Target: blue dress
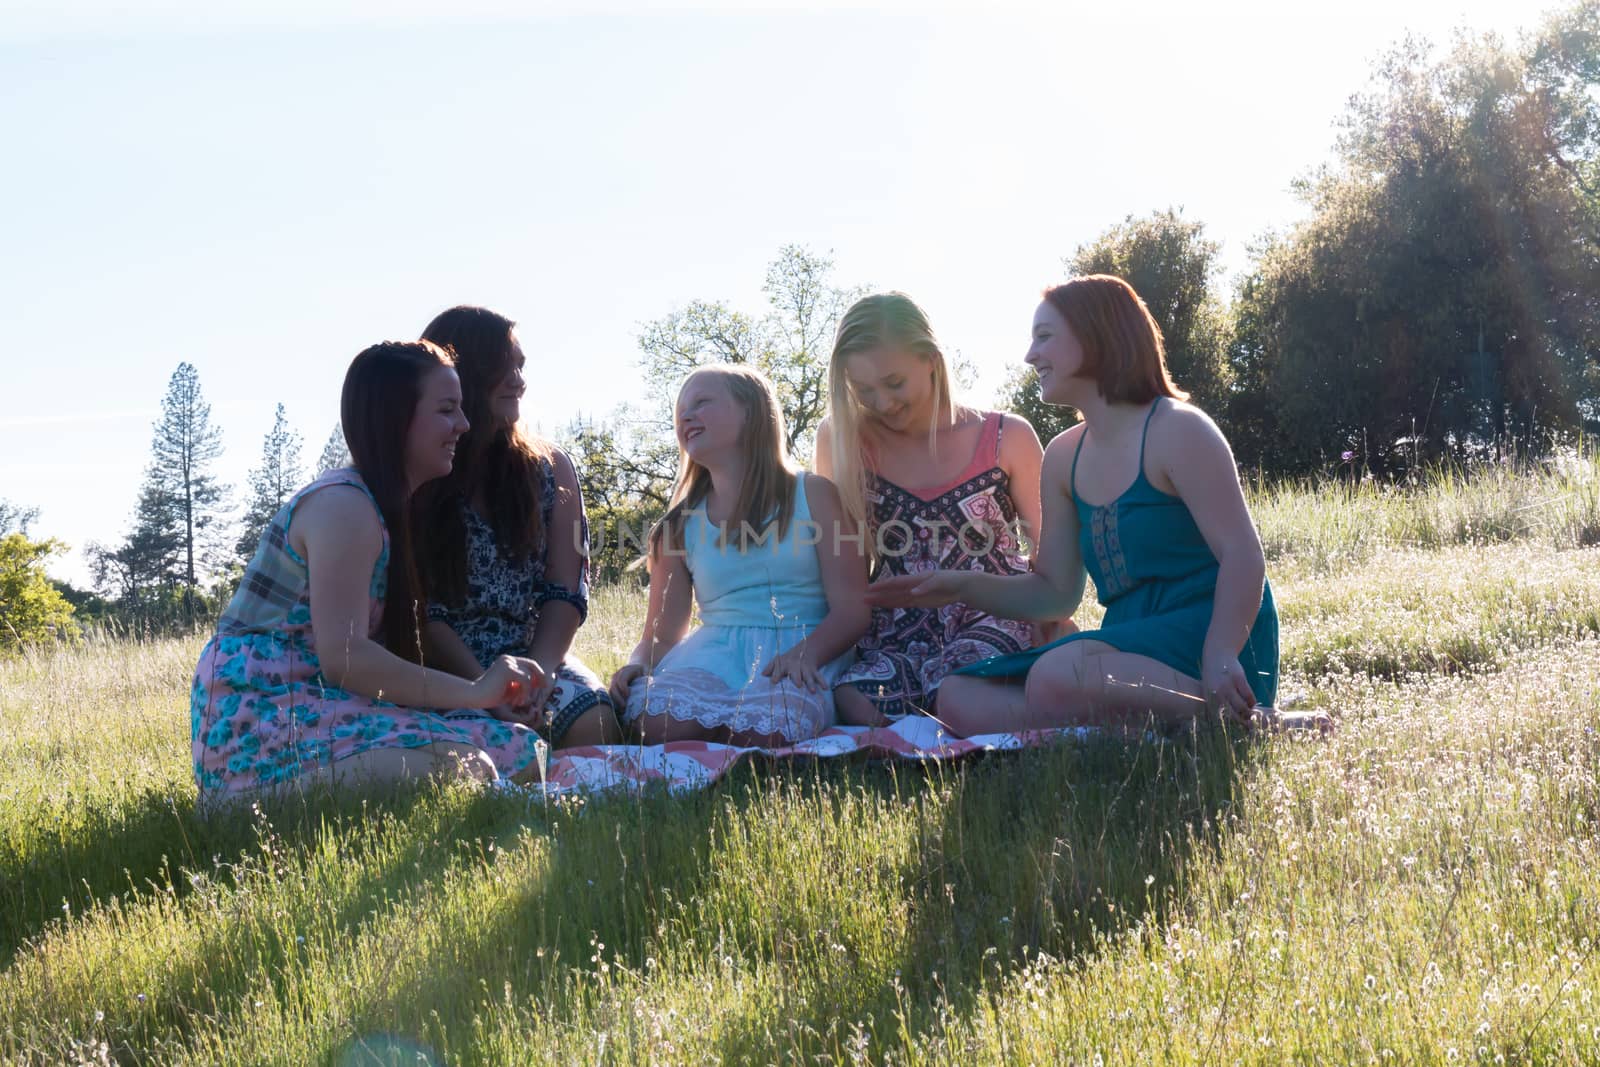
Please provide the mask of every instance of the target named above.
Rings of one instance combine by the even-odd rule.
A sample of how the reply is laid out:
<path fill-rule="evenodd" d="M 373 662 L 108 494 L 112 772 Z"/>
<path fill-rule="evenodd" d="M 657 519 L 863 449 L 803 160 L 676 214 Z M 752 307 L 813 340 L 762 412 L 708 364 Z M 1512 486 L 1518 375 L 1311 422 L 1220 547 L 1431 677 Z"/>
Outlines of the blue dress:
<path fill-rule="evenodd" d="M 814 736 L 833 723 L 832 685 L 853 659 L 849 651 L 819 669 L 827 685 L 813 693 L 787 680 L 775 685 L 760 672 L 775 655 L 806 639 L 829 613 L 816 547 L 821 532 L 811 516 L 804 484 L 813 476 L 798 473 L 791 521 L 781 540 L 772 528 L 740 547 L 738 531 L 731 529 L 726 543 L 719 544 L 717 528 L 706 519 L 703 508 L 687 513 L 683 534 L 687 565 L 702 625 L 664 654 L 652 672 L 632 683 L 623 719 L 630 723 L 645 715 L 661 715 L 745 734 L 780 735 L 792 743 Z"/>
<path fill-rule="evenodd" d="M 1131 487 L 1108 505 L 1088 505 L 1076 493 L 1076 469 L 1083 442 L 1081 435 L 1072 464 L 1070 491 L 1080 524 L 1080 553 L 1105 611 L 1101 628 L 1074 633 L 1042 647 L 984 660 L 955 673 L 994 678 L 1022 676 L 1044 652 L 1076 640 L 1097 640 L 1124 652 L 1152 658 L 1192 678 L 1201 678 L 1200 657 L 1211 620 L 1219 565 L 1183 500 L 1158 489 L 1146 477 L 1144 463 L 1149 424 L 1161 402 L 1158 398 L 1146 419 L 1141 440 L 1139 472 Z M 1275 706 L 1279 671 L 1278 619 L 1270 586 L 1264 582 L 1261 605 L 1239 659 L 1258 705 Z"/>

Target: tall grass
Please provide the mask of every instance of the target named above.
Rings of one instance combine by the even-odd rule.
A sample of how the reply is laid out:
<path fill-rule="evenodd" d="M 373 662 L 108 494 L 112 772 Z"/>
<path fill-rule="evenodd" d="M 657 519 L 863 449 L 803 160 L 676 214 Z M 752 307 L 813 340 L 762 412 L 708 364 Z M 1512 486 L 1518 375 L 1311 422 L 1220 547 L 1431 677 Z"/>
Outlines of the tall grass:
<path fill-rule="evenodd" d="M 1434 469 L 1410 485 L 1385 485 L 1354 477 L 1336 480 L 1259 482 L 1249 487 L 1250 502 L 1269 560 L 1326 572 L 1358 563 L 1378 548 L 1434 549 L 1454 545 L 1480 545 L 1527 541 L 1564 549 L 1600 545 L 1600 452 L 1569 453 L 1549 460 L 1477 467 L 1467 471 L 1447 466 Z"/>
<path fill-rule="evenodd" d="M 1421 486 L 1406 495 L 1310 486 L 1256 494 L 1284 620 L 1285 688 L 1339 718 L 1332 740 L 1249 739 L 1213 731 L 1130 744 L 1106 740 L 933 767 L 832 762 L 743 766 L 713 790 L 547 802 L 521 795 L 432 786 L 393 796 L 305 796 L 204 819 L 196 813 L 188 753 L 187 684 L 201 640 L 108 641 L 0 664 L 0 1061 L 19 1063 L 804 1063 L 1143 1062 L 1580 1063 L 1600 1060 L 1596 940 L 1600 935 L 1600 551 L 1581 546 L 1582 504 L 1570 502 L 1568 525 L 1502 525 L 1558 474 L 1535 472 Z M 577 652 L 602 673 L 619 664 L 637 637 L 639 593 L 598 590 Z"/>

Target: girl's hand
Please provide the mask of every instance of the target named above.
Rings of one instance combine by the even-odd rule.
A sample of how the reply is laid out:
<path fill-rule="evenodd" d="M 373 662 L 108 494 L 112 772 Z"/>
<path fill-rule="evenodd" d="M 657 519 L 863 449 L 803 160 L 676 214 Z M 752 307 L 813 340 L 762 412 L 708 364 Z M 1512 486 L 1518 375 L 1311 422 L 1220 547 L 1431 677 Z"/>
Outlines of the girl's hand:
<path fill-rule="evenodd" d="M 936 570 L 924 573 L 882 578 L 868 586 L 865 596 L 866 603 L 874 607 L 899 608 L 922 607 L 938 607 L 962 600 L 962 588 L 967 572 L 944 570 Z"/>
<path fill-rule="evenodd" d="M 535 685 L 544 682 L 544 671 L 532 660 L 500 656 L 472 683 L 474 700 L 471 706 L 483 709 L 495 708 L 502 705 L 523 706 L 527 704 Z"/>
<path fill-rule="evenodd" d="M 1035 648 L 1054 642 L 1065 636 L 1078 632 L 1080 628 L 1070 616 L 1066 618 L 1040 621 L 1030 623 Z"/>
<path fill-rule="evenodd" d="M 826 683 L 802 642 L 774 657 L 763 669 L 762 673 L 776 685 L 786 679 L 814 693 L 827 687 Z"/>
<path fill-rule="evenodd" d="M 524 702 L 531 713 L 536 717 L 542 717 L 544 712 L 558 681 L 558 676 L 556 670 L 544 671 L 535 660 L 525 657 L 516 657 L 517 662 L 529 670 L 530 675 L 541 679 L 532 685 L 531 693 Z"/>
<path fill-rule="evenodd" d="M 616 708 L 620 709 L 626 706 L 629 690 L 633 683 L 647 673 L 643 665 L 631 663 L 620 668 L 613 674 L 609 684 L 608 691 Z"/>
<path fill-rule="evenodd" d="M 1202 691 L 1209 711 L 1222 717 L 1248 723 L 1251 719 L 1256 700 L 1236 654 L 1222 655 L 1205 655 L 1202 668 Z"/>
<path fill-rule="evenodd" d="M 543 715 L 529 706 L 519 706 L 508 704 L 504 704 L 488 709 L 489 714 L 495 719 L 532 728 L 537 728 L 543 725 Z"/>

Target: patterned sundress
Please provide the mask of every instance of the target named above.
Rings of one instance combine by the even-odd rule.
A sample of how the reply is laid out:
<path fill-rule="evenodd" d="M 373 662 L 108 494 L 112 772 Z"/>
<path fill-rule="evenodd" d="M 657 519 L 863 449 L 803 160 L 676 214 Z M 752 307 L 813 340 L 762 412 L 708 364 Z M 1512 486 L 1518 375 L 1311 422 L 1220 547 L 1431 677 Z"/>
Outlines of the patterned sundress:
<path fill-rule="evenodd" d="M 406 707 L 350 692 L 329 682 L 321 672 L 313 634 L 307 562 L 290 545 L 288 533 L 298 504 L 309 494 L 334 485 L 350 485 L 373 497 L 355 469 L 334 469 L 297 493 L 271 520 L 238 589 L 200 655 L 191 693 L 191 721 L 194 773 L 203 796 L 226 796 L 285 785 L 305 773 L 373 749 L 421 747 L 438 741 L 469 745 L 487 753 L 502 776 L 518 775 L 539 757 L 544 743 L 526 726 L 498 721 L 479 710 L 429 710 Z M 370 580 L 369 636 L 376 636 L 382 616 L 389 552 L 387 529 Z"/>
<path fill-rule="evenodd" d="M 1044 646 L 968 666 L 959 673 L 981 677 L 1022 678 L 1043 653 L 1076 640 L 1101 641 L 1120 651 L 1152 658 L 1191 678 L 1201 678 L 1200 658 L 1212 618 L 1219 564 L 1182 499 L 1157 489 L 1145 475 L 1144 450 L 1150 422 L 1162 402 L 1153 403 L 1144 423 L 1138 476 L 1123 494 L 1104 506 L 1087 504 L 1076 492 L 1076 470 L 1083 443 L 1081 435 L 1072 462 L 1069 487 L 1080 524 L 1079 550 L 1105 611 L 1101 628 L 1074 633 Z M 1259 706 L 1275 706 L 1279 677 L 1279 623 L 1270 583 L 1264 581 L 1261 605 L 1238 659 Z"/>
<path fill-rule="evenodd" d="M 467 536 L 467 592 L 460 605 L 429 601 L 427 619 L 448 624 L 483 666 L 502 655 L 528 657 L 543 606 L 554 599 L 572 604 L 585 619 L 588 611 L 588 533 L 586 517 L 576 531 L 554 531 L 554 513 L 557 497 L 554 467 L 549 460 L 542 460 L 543 489 L 539 503 L 544 540 L 525 562 L 508 558 L 501 550 L 493 527 L 464 501 L 459 505 Z M 546 737 L 556 745 L 575 722 L 596 705 L 612 705 L 606 685 L 579 659 L 570 653 L 561 664 L 540 666 L 556 669 L 557 683 L 542 712 Z M 546 581 L 548 547 L 552 536 L 576 537 L 583 562 L 576 590 Z"/>
<path fill-rule="evenodd" d="M 977 448 L 966 470 L 946 487 L 915 493 L 873 474 L 869 493 L 873 528 L 880 551 L 872 579 L 930 572 L 937 569 L 970 569 L 1005 575 L 1027 573 L 1029 566 L 1016 535 L 1017 512 L 1005 470 L 998 463 L 1002 413 L 986 413 Z M 838 685 L 852 684 L 864 693 L 885 716 L 931 710 L 937 689 L 946 675 L 968 664 L 1030 648 L 1033 640 L 1030 623 L 996 617 L 957 602 L 937 608 L 873 608 L 869 629 L 856 646 L 857 662 L 840 677 Z"/>
<path fill-rule="evenodd" d="M 832 685 L 851 660 L 849 651 L 818 669 L 826 684 L 815 693 L 786 679 L 776 684 L 760 672 L 773 657 L 802 641 L 821 623 L 829 611 L 816 550 L 821 534 L 812 518 L 804 485 L 810 476 L 797 475 L 796 496 L 790 525 L 781 541 L 772 533 L 741 548 L 736 531 L 727 543 L 719 544 L 716 530 L 699 508 L 685 516 L 684 550 L 702 625 L 669 650 L 650 674 L 635 680 L 629 692 L 623 721 L 631 723 L 646 715 L 665 715 L 682 722 L 693 721 L 707 728 L 726 728 L 738 735 L 779 735 L 790 743 L 808 739 L 834 723 Z"/>

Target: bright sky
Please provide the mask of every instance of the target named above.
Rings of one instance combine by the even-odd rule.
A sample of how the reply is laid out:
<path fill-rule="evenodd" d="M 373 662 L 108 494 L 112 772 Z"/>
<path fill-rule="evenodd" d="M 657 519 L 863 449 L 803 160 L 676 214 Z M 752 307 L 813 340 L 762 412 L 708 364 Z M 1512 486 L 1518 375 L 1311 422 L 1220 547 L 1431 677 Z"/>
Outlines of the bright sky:
<path fill-rule="evenodd" d="M 942 339 L 978 365 L 983 403 L 1022 354 L 1038 289 L 1062 276 L 1061 259 L 1125 216 L 1178 205 L 1222 243 L 1229 269 L 1243 268 L 1252 239 L 1299 216 L 1289 183 L 1327 158 L 1345 100 L 1365 84 L 1371 61 L 1409 30 L 1443 42 L 1457 25 L 1512 35 L 1538 18 L 1500 0 L 1356 0 L 1338 5 L 1143 3 L 1128 11 L 1067 0 L 966 15 L 958 5 L 531 3 L 409 0 L 157 0 L 130 17 L 119 0 L 0 0 L 0 498 L 42 509 L 33 534 L 63 538 L 73 549 L 51 571 L 85 585 L 84 542 L 116 543 L 127 531 L 159 402 L 179 361 L 195 363 L 227 450 L 217 472 L 244 498 L 245 478 L 281 400 L 312 464 L 336 420 L 342 373 L 355 352 L 375 340 L 415 337 L 434 312 L 457 302 L 483 303 L 517 319 L 530 370 L 529 417 L 545 432 L 638 396 L 638 326 L 701 297 L 759 312 L 764 267 L 787 242 L 833 254 L 838 282 L 907 290 L 926 306 Z"/>

